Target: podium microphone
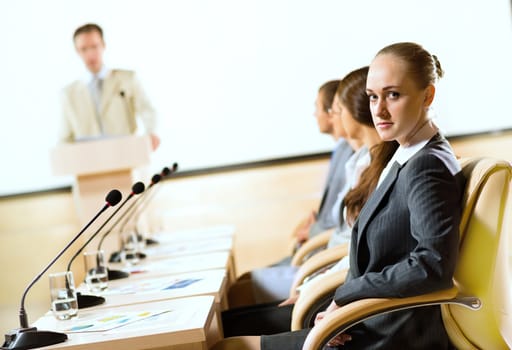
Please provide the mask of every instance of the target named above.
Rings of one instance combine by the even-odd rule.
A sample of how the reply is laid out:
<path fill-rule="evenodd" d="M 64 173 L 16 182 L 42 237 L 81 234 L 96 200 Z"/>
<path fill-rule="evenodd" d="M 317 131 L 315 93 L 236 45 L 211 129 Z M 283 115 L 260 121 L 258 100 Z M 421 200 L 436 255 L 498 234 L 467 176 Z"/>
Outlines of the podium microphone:
<path fill-rule="evenodd" d="M 143 192 L 145 188 L 144 184 L 141 182 L 136 182 L 132 187 L 132 192 L 128 196 L 117 208 L 104 222 L 96 231 L 82 246 L 73 256 L 70 260 L 67 267 L 67 271 L 70 271 L 73 262 L 83 250 L 98 234 L 105 226 L 122 208 L 134 195 L 139 194 Z M 92 295 L 87 295 L 77 292 L 77 303 L 79 309 L 91 307 L 99 305 L 105 303 L 105 298 L 100 296 Z M 129 274 L 125 272 L 121 271 L 128 278 Z"/>
<path fill-rule="evenodd" d="M 131 107 L 129 106 L 129 102 L 126 96 L 126 94 L 124 90 L 119 91 L 119 95 L 123 101 L 125 109 L 127 121 L 128 121 L 128 125 L 130 125 L 130 116 L 133 115 L 133 111 Z"/>
<path fill-rule="evenodd" d="M 28 318 L 24 306 L 26 295 L 30 289 L 42 276 L 82 234 L 108 207 L 115 206 L 121 201 L 122 195 L 118 190 L 112 190 L 107 195 L 105 199 L 106 203 L 104 206 L 87 224 L 50 262 L 29 284 L 25 289 L 22 296 L 19 314 L 20 324 L 20 328 L 12 330 L 5 335 L 5 341 L 1 349 L 31 349 L 60 343 L 67 340 L 67 335 L 59 332 L 37 330 L 37 327 L 29 327 Z"/>
<path fill-rule="evenodd" d="M 105 239 L 112 231 L 127 215 L 132 212 L 134 207 L 138 202 L 142 198 L 147 195 L 147 193 L 152 187 L 155 183 L 159 182 L 161 178 L 160 175 L 154 175 L 151 182 L 146 190 L 142 196 L 137 197 L 135 201 L 128 208 L 117 220 L 102 236 L 98 245 L 97 250 L 101 250 L 102 245 Z M 110 258 L 109 262 L 120 262 L 120 256 L 119 252 L 116 252 L 111 255 L 114 256 L 118 256 L 115 258 Z M 117 273 L 111 273 L 109 269 L 109 274 L 108 278 L 113 280 L 114 279 L 124 278 L 128 276 L 120 277 L 114 275 Z M 125 272 L 120 271 L 124 274 Z"/>

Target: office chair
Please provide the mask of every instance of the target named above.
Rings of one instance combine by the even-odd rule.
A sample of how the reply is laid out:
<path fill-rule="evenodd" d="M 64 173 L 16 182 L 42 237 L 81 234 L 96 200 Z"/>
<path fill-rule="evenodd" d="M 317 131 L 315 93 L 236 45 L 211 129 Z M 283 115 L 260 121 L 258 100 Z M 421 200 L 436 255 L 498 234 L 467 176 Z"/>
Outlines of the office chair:
<path fill-rule="evenodd" d="M 295 251 L 292 255 L 291 266 L 299 266 L 302 264 L 313 255 L 319 251 L 325 249 L 334 230 L 330 229 L 319 234 L 306 241 L 303 245 Z"/>
<path fill-rule="evenodd" d="M 314 327 L 315 318 L 317 313 L 325 310 L 332 300 L 334 292 L 339 286 L 345 282 L 348 270 L 344 270 L 333 273 L 326 274 L 310 282 L 306 289 L 302 290 L 292 310 L 291 331 Z"/>
<path fill-rule="evenodd" d="M 460 227 L 460 250 L 452 288 L 414 297 L 382 299 L 376 298 L 359 300 L 348 304 L 328 315 L 317 325 L 313 327 L 306 340 L 303 350 L 322 349 L 332 337 L 347 330 L 353 325 L 377 315 L 413 307 L 419 307 L 427 305 L 440 305 L 444 324 L 451 341 L 457 349 L 509 349 L 512 345 L 512 273 L 511 269 L 512 203 L 512 195 L 509 190 L 512 174 L 512 166 L 508 162 L 487 158 L 471 158 L 460 161 L 467 181 L 463 202 L 463 210 Z"/>
<path fill-rule="evenodd" d="M 307 280 L 313 278 L 317 275 L 322 273 L 336 264 L 344 257 L 348 255 L 348 242 L 337 246 L 320 251 L 312 256 L 300 265 L 297 271 L 296 271 L 294 280 L 290 289 L 290 296 L 294 295 L 296 289 Z"/>

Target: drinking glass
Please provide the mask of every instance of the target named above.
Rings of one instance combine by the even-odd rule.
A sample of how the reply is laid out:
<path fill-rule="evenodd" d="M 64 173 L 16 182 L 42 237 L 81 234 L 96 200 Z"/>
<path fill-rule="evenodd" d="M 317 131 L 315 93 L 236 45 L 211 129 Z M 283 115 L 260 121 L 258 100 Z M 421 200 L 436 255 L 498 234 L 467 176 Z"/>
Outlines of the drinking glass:
<path fill-rule="evenodd" d="M 128 265 L 135 265 L 139 263 L 139 255 L 138 257 L 139 249 L 139 240 L 137 234 L 133 231 L 129 231 L 122 234 L 122 240 L 123 244 L 122 245 L 121 258 L 124 263 Z"/>
<path fill-rule="evenodd" d="M 76 316 L 78 311 L 78 306 L 73 274 L 70 270 L 66 272 L 60 272 L 49 274 L 51 305 L 51 309 L 55 317 L 60 320 L 66 320 Z"/>
<path fill-rule="evenodd" d="M 85 272 L 86 270 L 85 281 L 87 286 L 89 290 L 94 293 L 104 291 L 108 286 L 108 272 L 107 267 L 105 264 L 104 253 L 103 249 L 98 251 L 93 251 L 85 252 L 84 254 Z"/>

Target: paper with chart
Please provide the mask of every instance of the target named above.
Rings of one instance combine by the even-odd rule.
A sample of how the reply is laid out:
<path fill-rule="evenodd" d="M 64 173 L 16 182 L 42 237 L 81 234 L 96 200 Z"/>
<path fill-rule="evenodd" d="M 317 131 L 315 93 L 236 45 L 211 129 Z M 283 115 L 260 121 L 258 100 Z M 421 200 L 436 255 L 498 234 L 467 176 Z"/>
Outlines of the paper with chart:
<path fill-rule="evenodd" d="M 160 315 L 172 312 L 169 308 L 168 310 L 146 310 L 138 311 L 116 312 L 107 312 L 101 316 L 97 314 L 82 316 L 78 318 L 62 324 L 59 331 L 67 333 L 99 332 L 103 332 L 128 325 L 137 322 L 159 316 Z"/>
<path fill-rule="evenodd" d="M 124 283 L 118 286 L 110 287 L 101 294 L 104 296 L 122 294 L 140 293 L 161 291 L 184 288 L 202 280 L 202 278 L 193 277 L 195 278 L 170 277 L 166 277 L 162 278 L 158 278 L 138 281 L 131 283 Z"/>

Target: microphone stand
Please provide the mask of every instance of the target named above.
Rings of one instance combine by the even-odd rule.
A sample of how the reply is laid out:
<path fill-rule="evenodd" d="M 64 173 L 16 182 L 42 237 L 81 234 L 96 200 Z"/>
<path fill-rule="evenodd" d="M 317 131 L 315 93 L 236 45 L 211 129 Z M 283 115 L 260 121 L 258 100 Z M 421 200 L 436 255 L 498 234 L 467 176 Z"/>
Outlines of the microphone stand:
<path fill-rule="evenodd" d="M 135 201 L 124 214 L 115 224 L 116 226 L 120 220 L 126 218 L 122 224 L 120 229 L 118 230 L 121 235 L 126 225 L 130 220 L 133 213 L 138 211 L 141 204 Z M 148 187 L 143 196 L 136 199 L 141 200 L 144 204 L 149 195 L 148 194 L 153 188 L 153 186 L 161 180 L 161 176 L 159 174 L 155 174 L 152 178 L 151 182 Z M 123 249 L 123 243 L 121 243 L 121 251 L 115 252 L 112 253 L 109 259 L 109 262 L 121 262 L 121 252 Z M 138 258 L 146 258 L 145 254 L 140 252 L 136 252 Z M 135 207 L 135 203 L 139 205 L 139 207 Z M 127 216 L 128 212 L 132 215 Z"/>
<path fill-rule="evenodd" d="M 144 191 L 144 185 L 142 182 L 138 182 L 132 186 L 132 191 L 129 195 L 125 200 L 104 222 L 96 231 L 82 246 L 73 256 L 70 260 L 67 267 L 67 271 L 70 271 L 71 266 L 74 261 L 83 250 L 97 235 L 105 226 L 122 208 L 135 194 L 138 194 Z M 96 306 L 104 303 L 106 298 L 97 295 L 83 294 L 77 291 L 77 300 L 78 308 L 81 309 Z"/>
<path fill-rule="evenodd" d="M 161 175 L 161 179 L 164 179 L 172 173 L 172 170 L 167 167 L 164 167 L 162 170 Z M 155 240 L 150 238 L 146 238 L 145 240 L 145 244 L 148 245 L 155 245 L 159 243 Z M 144 239 L 142 234 L 139 233 L 138 230 L 137 224 L 135 224 L 135 231 L 137 235 L 138 239 L 142 240 L 143 239 Z M 152 198 L 154 194 L 155 193 L 153 193 Z M 174 165 L 175 163 L 177 167 L 177 165 L 175 162 Z"/>
<path fill-rule="evenodd" d="M 83 233 L 108 207 L 116 205 L 121 200 L 122 194 L 117 190 L 112 190 L 107 196 L 105 205 L 88 223 L 49 263 L 29 284 L 25 289 L 21 299 L 21 303 L 19 312 L 20 328 L 12 330 L 5 335 L 5 341 L 1 349 L 29 349 L 56 344 L 63 342 L 67 340 L 67 335 L 63 333 L 48 331 L 42 331 L 37 329 L 37 327 L 29 327 L 27 314 L 24 307 L 26 295 L 30 289 L 48 270 L 63 254 Z"/>
<path fill-rule="evenodd" d="M 97 249 L 98 251 L 101 250 L 102 245 L 105 239 L 119 222 L 121 219 L 125 217 L 127 213 L 131 211 L 131 210 L 137 202 L 141 197 L 137 197 L 135 200 L 113 225 L 103 234 L 99 242 Z M 116 280 L 120 279 L 127 278 L 129 277 L 129 273 L 121 270 L 115 270 L 108 268 L 107 267 L 108 276 L 108 280 Z M 111 260 L 110 258 L 109 262 L 116 262 Z"/>
<path fill-rule="evenodd" d="M 166 179 L 176 172 L 178 168 L 178 163 L 174 162 L 170 170 L 168 167 L 164 167 L 161 172 L 161 174 L 162 180 Z M 160 244 L 159 243 L 159 242 L 153 238 L 149 237 L 145 238 L 145 243 L 147 246 Z M 137 230 L 138 226 L 135 226 L 135 229 L 138 236 L 140 236 L 140 239 L 143 239 L 142 235 Z M 154 190 L 151 196 L 153 198 L 156 193 Z"/>

